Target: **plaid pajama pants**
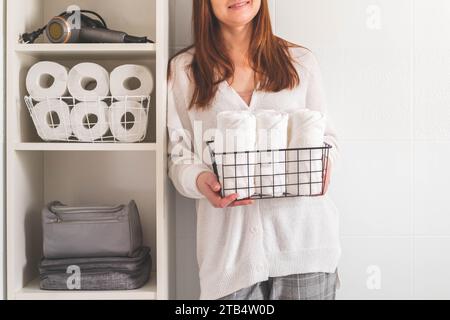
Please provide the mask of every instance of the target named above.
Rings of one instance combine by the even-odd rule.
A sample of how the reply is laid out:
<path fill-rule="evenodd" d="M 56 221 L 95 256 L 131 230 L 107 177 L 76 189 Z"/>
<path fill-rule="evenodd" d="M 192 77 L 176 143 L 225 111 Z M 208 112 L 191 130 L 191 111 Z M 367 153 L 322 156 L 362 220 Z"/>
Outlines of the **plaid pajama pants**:
<path fill-rule="evenodd" d="M 270 278 L 266 281 L 258 283 L 248 288 L 243 289 L 217 300 L 335 300 L 336 289 L 338 284 L 338 277 L 337 273 L 320 273 L 298 274 L 281 277 Z"/>

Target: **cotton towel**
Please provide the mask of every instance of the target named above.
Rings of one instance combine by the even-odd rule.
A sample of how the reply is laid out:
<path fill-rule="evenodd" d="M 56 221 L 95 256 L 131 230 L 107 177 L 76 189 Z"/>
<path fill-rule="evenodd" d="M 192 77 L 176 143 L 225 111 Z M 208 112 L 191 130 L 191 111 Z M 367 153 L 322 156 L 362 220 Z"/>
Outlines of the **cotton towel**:
<path fill-rule="evenodd" d="M 262 152 L 258 152 L 258 164 L 255 169 L 255 185 L 256 193 L 266 196 L 283 196 L 286 191 L 286 153 L 283 151 L 278 151 L 264 152 L 267 150 L 287 149 L 288 145 L 288 140 L 287 136 L 289 115 L 286 113 L 273 110 L 262 110 L 256 112 L 257 128 L 257 149 Z"/>
<path fill-rule="evenodd" d="M 320 195 L 322 192 L 323 182 L 322 171 L 323 167 L 322 154 L 322 149 L 317 150 L 293 151 L 288 151 L 288 159 L 287 182 L 288 182 L 287 193 L 294 195 L 307 196 Z M 324 137 L 326 125 L 326 116 L 320 112 L 307 109 L 303 109 L 290 115 L 288 131 L 289 148 L 312 148 L 324 146 Z"/>
<path fill-rule="evenodd" d="M 221 181 L 225 196 L 237 193 L 239 194 L 238 200 L 251 197 L 254 193 L 254 179 L 256 155 L 255 151 L 256 145 L 256 119 L 255 115 L 247 111 L 226 111 L 217 114 L 217 129 L 215 135 L 215 150 L 218 154 L 216 160 L 218 165 L 219 175 L 222 179 Z M 228 153 L 223 156 L 220 153 Z M 237 154 L 235 152 L 246 152 Z"/>

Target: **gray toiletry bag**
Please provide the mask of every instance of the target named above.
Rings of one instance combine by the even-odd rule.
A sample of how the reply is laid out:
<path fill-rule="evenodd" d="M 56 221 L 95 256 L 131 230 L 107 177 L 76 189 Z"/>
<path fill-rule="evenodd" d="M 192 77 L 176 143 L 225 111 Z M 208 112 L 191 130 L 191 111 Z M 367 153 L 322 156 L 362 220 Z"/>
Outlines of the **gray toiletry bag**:
<path fill-rule="evenodd" d="M 44 257 L 48 259 L 74 258 L 81 257 L 134 257 L 142 245 L 142 232 L 138 210 L 135 202 L 131 201 L 128 205 L 122 205 L 110 207 L 70 207 L 56 201 L 49 204 L 44 208 L 42 213 L 43 235 L 43 249 Z"/>

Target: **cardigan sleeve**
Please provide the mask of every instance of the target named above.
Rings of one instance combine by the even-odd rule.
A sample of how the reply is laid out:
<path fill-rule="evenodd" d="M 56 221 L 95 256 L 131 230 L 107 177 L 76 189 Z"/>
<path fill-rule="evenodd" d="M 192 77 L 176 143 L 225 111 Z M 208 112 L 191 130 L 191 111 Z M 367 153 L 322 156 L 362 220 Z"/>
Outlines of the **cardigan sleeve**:
<path fill-rule="evenodd" d="M 326 117 L 327 125 L 326 125 L 324 141 L 332 146 L 329 156 L 332 165 L 335 166 L 339 158 L 340 151 L 339 140 L 333 121 L 329 114 L 327 101 L 323 83 L 321 70 L 318 61 L 312 52 L 308 52 L 305 58 L 308 71 L 308 83 L 306 95 L 306 106 L 308 109 L 322 112 Z"/>
<path fill-rule="evenodd" d="M 194 149 L 194 135 L 188 112 L 187 96 L 190 85 L 186 71 L 183 67 L 182 59 L 179 56 L 171 61 L 171 70 L 172 74 L 168 82 L 168 114 L 167 125 L 169 138 L 168 143 L 169 161 L 168 165 L 169 171 L 169 176 L 178 192 L 185 197 L 195 199 L 202 199 L 206 197 L 198 190 L 196 181 L 198 176 L 203 172 L 212 171 L 202 160 L 200 155 L 203 153 Z"/>

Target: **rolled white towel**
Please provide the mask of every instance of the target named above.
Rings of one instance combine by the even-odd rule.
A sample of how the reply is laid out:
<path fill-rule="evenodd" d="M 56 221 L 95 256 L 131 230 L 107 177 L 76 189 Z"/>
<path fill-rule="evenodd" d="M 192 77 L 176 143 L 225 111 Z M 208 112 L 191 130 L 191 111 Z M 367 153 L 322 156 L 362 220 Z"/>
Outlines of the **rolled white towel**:
<path fill-rule="evenodd" d="M 216 159 L 222 186 L 225 196 L 228 196 L 235 193 L 239 194 L 238 199 L 243 199 L 251 197 L 254 193 L 254 172 L 256 154 L 255 152 L 256 142 L 256 116 L 250 112 L 244 111 L 227 111 L 217 114 L 217 129 L 215 135 L 215 149 L 216 153 L 228 153 L 224 156 L 218 155 Z M 247 151 L 254 151 L 242 154 L 235 154 L 235 152 L 245 152 Z"/>
<path fill-rule="evenodd" d="M 305 196 L 320 195 L 323 187 L 322 180 L 323 180 L 322 173 L 323 166 L 322 157 L 322 149 L 317 150 L 293 151 L 288 152 L 287 180 L 288 184 L 287 191 L 289 194 Z M 324 137 L 326 125 L 326 116 L 320 112 L 307 109 L 302 110 L 295 112 L 290 115 L 288 132 L 288 144 L 289 148 L 312 148 L 324 146 Z"/>
<path fill-rule="evenodd" d="M 286 161 L 285 152 L 276 151 L 268 152 L 264 152 L 264 150 L 271 150 L 286 149 L 288 146 L 288 140 L 287 136 L 289 115 L 283 112 L 279 112 L 275 110 L 261 110 L 256 112 L 257 130 L 257 149 L 261 151 L 257 162 L 261 164 L 255 167 L 255 185 L 256 193 L 266 196 L 274 196 L 276 197 L 283 196 L 286 191 Z"/>

